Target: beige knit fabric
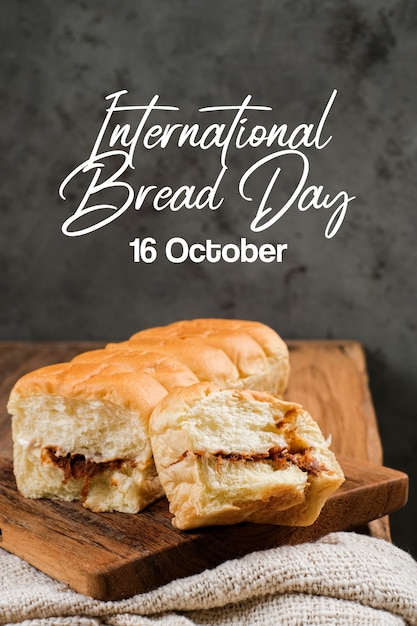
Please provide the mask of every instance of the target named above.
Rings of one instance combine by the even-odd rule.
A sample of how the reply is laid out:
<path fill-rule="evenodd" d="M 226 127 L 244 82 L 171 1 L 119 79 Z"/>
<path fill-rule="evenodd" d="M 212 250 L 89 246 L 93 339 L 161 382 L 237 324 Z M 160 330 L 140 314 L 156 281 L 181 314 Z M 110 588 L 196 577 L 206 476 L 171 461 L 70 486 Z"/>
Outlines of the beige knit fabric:
<path fill-rule="evenodd" d="M 417 563 L 405 552 L 385 541 L 353 533 L 333 533 L 314 543 L 282 547 L 254 553 L 226 563 L 197 575 L 176 581 L 150 592 L 117 602 L 98 601 L 76 593 L 38 571 L 13 555 L 0 549 L 0 624 L 22 624 L 29 626 L 155 626 L 236 625 L 307 626 L 311 625 L 354 626 L 382 626 L 417 625 Z"/>

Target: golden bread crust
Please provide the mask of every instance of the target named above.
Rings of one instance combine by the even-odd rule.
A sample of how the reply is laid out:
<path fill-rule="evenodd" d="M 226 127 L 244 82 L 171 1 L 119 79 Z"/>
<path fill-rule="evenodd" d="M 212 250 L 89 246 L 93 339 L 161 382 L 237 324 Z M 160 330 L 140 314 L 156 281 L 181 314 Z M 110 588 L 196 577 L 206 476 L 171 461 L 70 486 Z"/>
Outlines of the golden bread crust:
<path fill-rule="evenodd" d="M 242 320 L 205 319 L 178 321 L 163 327 L 156 327 L 135 333 L 130 339 L 128 343 L 139 349 L 143 346 L 154 347 L 175 355 L 182 360 L 195 372 L 200 381 L 213 382 L 221 387 L 245 387 L 257 385 L 277 395 L 282 394 L 288 384 L 289 370 L 289 358 L 287 346 L 275 331 L 262 323 Z M 197 351 L 195 341 L 199 343 L 201 352 Z M 273 378 L 268 380 L 268 374 L 273 371 Z"/>
<path fill-rule="evenodd" d="M 106 366 L 100 363 L 78 363 L 69 362 L 63 367 L 48 366 L 34 371 L 21 378 L 12 390 L 7 407 L 11 413 L 22 398 L 32 395 L 51 395 L 69 398 L 81 398 L 86 401 L 90 400 L 107 402 L 124 407 L 129 410 L 137 412 L 138 418 L 147 423 L 151 412 L 157 403 L 167 394 L 167 390 L 152 376 L 140 370 L 134 371 L 121 371 L 116 367 Z"/>
<path fill-rule="evenodd" d="M 73 359 L 72 363 L 93 363 L 98 362 L 103 364 L 107 367 L 113 367 L 115 371 L 124 372 L 124 371 L 137 372 L 141 372 L 150 376 L 156 380 L 169 392 L 179 387 L 183 387 L 200 382 L 195 374 L 185 365 L 179 360 L 157 352 L 142 352 L 129 349 L 109 350 L 102 349 L 83 353 Z"/>

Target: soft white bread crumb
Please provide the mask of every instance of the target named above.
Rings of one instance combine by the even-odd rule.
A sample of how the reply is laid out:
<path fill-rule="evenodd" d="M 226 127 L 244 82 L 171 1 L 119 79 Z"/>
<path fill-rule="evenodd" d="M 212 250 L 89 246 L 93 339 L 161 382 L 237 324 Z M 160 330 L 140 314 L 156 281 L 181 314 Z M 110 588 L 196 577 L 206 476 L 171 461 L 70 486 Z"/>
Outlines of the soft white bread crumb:
<path fill-rule="evenodd" d="M 314 522 L 326 500 L 344 480 L 343 473 L 318 426 L 306 411 L 299 405 L 282 401 L 267 393 L 253 391 L 221 390 L 212 384 L 197 384 L 166 396 L 153 411 L 150 421 L 151 442 L 157 470 L 174 516 L 173 524 L 182 530 L 212 524 L 229 524 L 243 521 L 304 526 Z"/>
<path fill-rule="evenodd" d="M 156 404 L 168 392 L 155 380 L 146 374 L 137 372 L 120 373 L 102 369 L 94 371 L 82 364 L 71 364 L 65 366 L 44 368 L 21 379 L 10 396 L 8 409 L 13 416 L 14 470 L 18 488 L 24 496 L 34 498 L 57 498 L 67 500 L 82 499 L 85 506 L 95 511 L 110 511 L 137 512 L 163 494 L 153 461 L 148 430 L 149 415 Z"/>

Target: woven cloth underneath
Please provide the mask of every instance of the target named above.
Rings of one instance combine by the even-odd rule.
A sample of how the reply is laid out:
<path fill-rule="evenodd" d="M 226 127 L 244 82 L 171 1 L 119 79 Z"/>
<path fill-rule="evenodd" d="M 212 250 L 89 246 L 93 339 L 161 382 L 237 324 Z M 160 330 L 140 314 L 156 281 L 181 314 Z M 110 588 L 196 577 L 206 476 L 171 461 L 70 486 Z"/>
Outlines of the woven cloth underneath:
<path fill-rule="evenodd" d="M 333 533 L 316 542 L 277 548 L 250 554 L 194 576 L 178 580 L 150 592 L 117 602 L 98 601 L 74 592 L 64 585 L 51 579 L 15 556 L 0 549 L 0 624 L 23 623 L 32 626 L 98 626 L 104 624 L 115 626 L 152 625 L 171 626 L 211 625 L 215 626 L 242 625 L 301 626 L 318 625 L 359 626 L 417 625 L 417 563 L 404 551 L 385 541 L 353 533 Z"/>

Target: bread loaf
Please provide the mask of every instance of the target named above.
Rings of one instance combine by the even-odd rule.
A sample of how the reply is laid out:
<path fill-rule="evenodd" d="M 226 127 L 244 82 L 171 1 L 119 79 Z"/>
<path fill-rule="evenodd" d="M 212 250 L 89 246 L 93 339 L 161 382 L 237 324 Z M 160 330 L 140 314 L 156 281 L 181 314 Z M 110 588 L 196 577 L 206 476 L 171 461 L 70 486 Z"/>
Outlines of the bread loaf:
<path fill-rule="evenodd" d="M 150 419 L 150 432 L 154 458 L 159 476 L 174 516 L 173 523 L 180 530 L 215 524 L 230 524 L 245 521 L 260 523 L 305 526 L 315 521 L 327 499 L 344 480 L 342 470 L 318 426 L 300 405 L 282 401 L 267 393 L 245 390 L 222 390 L 211 384 L 199 383 L 167 395 L 155 408 Z"/>
<path fill-rule="evenodd" d="M 203 382 L 213 382 L 220 388 L 244 389 L 250 387 L 279 394 L 285 390 L 289 374 L 288 350 L 283 340 L 271 329 L 261 323 L 246 321 L 210 319 L 180 322 L 136 333 L 129 340 L 79 355 L 69 362 L 42 368 L 28 374 L 17 381 L 10 395 L 8 409 L 12 417 L 14 468 L 18 488 L 25 497 L 42 498 L 81 499 L 86 507 L 96 511 L 112 511 L 138 512 L 163 494 L 153 459 L 149 435 L 149 419 L 153 410 L 163 398 L 177 389 Z"/>

